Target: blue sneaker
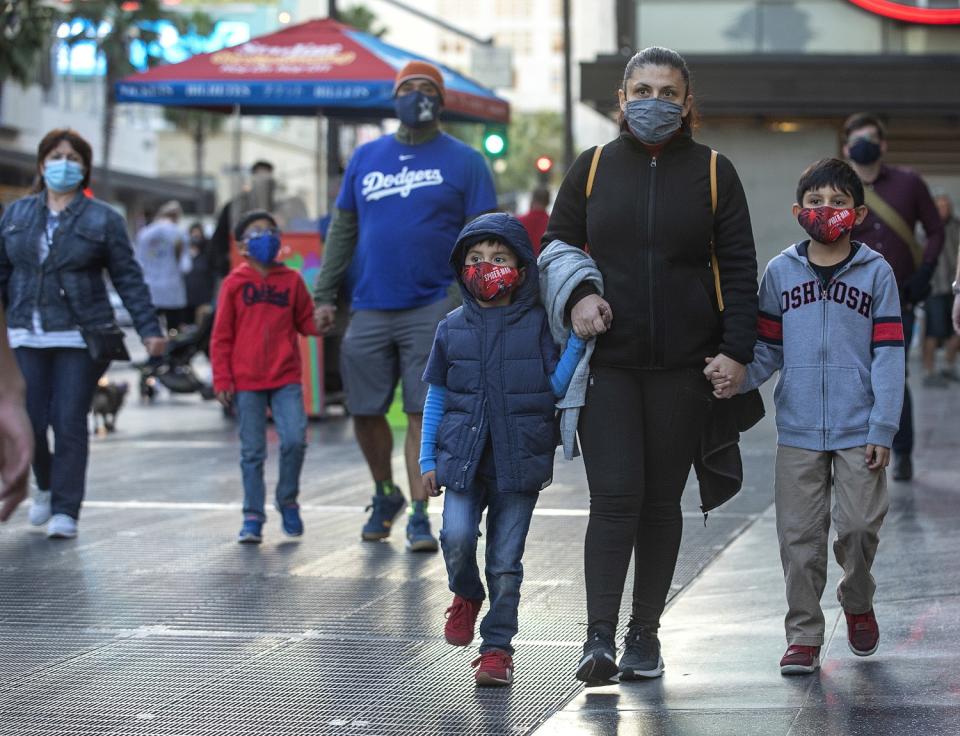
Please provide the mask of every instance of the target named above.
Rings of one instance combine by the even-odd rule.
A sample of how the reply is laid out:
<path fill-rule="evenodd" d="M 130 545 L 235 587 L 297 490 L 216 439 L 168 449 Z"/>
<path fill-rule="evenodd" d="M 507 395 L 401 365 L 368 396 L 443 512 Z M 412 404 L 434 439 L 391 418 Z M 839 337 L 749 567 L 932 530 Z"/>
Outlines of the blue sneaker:
<path fill-rule="evenodd" d="M 439 547 L 437 539 L 432 535 L 429 518 L 426 512 L 421 510 L 414 510 L 409 514 L 406 532 L 406 547 L 409 551 L 436 552 Z"/>
<path fill-rule="evenodd" d="M 389 494 L 377 495 L 373 497 L 372 502 L 365 510 L 373 510 L 362 530 L 362 539 L 366 541 L 375 541 L 389 537 L 394 519 L 401 513 L 406 504 L 406 500 L 400 491 L 395 486 L 393 491 Z"/>
<path fill-rule="evenodd" d="M 244 519 L 242 527 L 238 535 L 238 543 L 253 543 L 258 544 L 262 542 L 262 530 L 263 522 L 257 518 L 253 517 L 249 517 Z"/>
<path fill-rule="evenodd" d="M 284 533 L 288 536 L 294 537 L 301 536 L 304 531 L 304 526 L 300 514 L 298 504 L 290 504 L 279 509 L 282 517 L 282 528 Z"/>

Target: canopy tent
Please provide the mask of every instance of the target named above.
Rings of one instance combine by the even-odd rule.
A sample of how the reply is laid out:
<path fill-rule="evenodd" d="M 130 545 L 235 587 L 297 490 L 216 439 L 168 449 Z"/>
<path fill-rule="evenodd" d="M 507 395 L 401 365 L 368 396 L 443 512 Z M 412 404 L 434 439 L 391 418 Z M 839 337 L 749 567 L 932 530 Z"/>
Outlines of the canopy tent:
<path fill-rule="evenodd" d="M 394 116 L 393 82 L 398 70 L 411 60 L 429 61 L 441 69 L 446 87 L 444 118 L 453 121 L 507 123 L 510 115 L 510 104 L 489 90 L 449 68 L 330 19 L 319 19 L 290 27 L 221 51 L 197 55 L 181 63 L 159 66 L 116 83 L 117 101 L 183 107 L 214 108 L 254 115 L 318 115 L 375 119 Z"/>

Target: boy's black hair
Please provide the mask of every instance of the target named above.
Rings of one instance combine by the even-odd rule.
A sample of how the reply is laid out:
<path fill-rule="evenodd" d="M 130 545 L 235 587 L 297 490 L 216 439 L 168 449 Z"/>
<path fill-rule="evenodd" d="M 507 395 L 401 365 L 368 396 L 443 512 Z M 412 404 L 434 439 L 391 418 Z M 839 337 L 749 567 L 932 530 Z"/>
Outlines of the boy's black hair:
<path fill-rule="evenodd" d="M 265 210 L 251 210 L 242 215 L 235 226 L 234 231 L 234 237 L 238 242 L 242 240 L 245 231 L 250 224 L 255 221 L 261 219 L 268 220 L 274 228 L 279 228 L 275 218 L 271 213 Z"/>
<path fill-rule="evenodd" d="M 800 177 L 796 193 L 796 202 L 802 206 L 803 196 L 809 191 L 814 191 L 826 186 L 830 186 L 852 197 L 854 201 L 854 206 L 858 207 L 864 204 L 864 189 L 861 181 L 851 166 L 844 161 L 836 158 L 824 158 L 809 166 Z"/>
<path fill-rule="evenodd" d="M 871 113 L 861 112 L 850 115 L 843 124 L 844 140 L 848 140 L 852 132 L 867 127 L 872 126 L 876 128 L 881 141 L 886 139 L 886 129 L 879 117 Z"/>

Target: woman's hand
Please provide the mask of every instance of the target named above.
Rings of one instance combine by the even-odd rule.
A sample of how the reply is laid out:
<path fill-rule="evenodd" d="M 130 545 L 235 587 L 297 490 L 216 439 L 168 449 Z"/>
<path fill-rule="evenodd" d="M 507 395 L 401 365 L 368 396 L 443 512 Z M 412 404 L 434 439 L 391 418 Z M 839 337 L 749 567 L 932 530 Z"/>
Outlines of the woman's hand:
<path fill-rule="evenodd" d="M 163 337 L 148 337 L 143 339 L 143 343 L 147 349 L 148 354 L 152 357 L 161 357 L 165 350 L 167 343 L 167 339 Z"/>
<path fill-rule="evenodd" d="M 737 394 L 745 378 L 746 370 L 744 365 L 724 355 L 704 358 L 707 365 L 703 373 L 713 387 L 713 395 L 719 399 L 727 399 Z"/>
<path fill-rule="evenodd" d="M 574 331 L 577 336 L 585 340 L 604 333 L 609 329 L 613 319 L 613 312 L 608 302 L 598 295 L 590 294 L 579 301 L 573 308 L 571 315 L 571 319 Z"/>
<path fill-rule="evenodd" d="M 438 488 L 436 480 L 436 472 L 432 470 L 422 474 L 422 483 L 424 491 L 430 496 L 435 497 L 442 495 L 442 491 Z"/>

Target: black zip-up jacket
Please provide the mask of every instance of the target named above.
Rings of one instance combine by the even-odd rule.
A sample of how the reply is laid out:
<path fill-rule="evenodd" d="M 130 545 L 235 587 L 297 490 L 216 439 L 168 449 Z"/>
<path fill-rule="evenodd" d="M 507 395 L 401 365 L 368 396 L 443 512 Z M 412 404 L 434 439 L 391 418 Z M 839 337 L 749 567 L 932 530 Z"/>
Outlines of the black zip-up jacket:
<path fill-rule="evenodd" d="M 752 360 L 757 318 L 757 262 L 750 218 L 744 191 L 733 165 L 722 154 L 718 159 L 718 207 L 715 217 L 711 211 L 709 162 L 710 148 L 696 142 L 682 130 L 654 156 L 628 131 L 603 147 L 589 202 L 585 190 L 594 148 L 582 153 L 565 176 L 553 208 L 543 245 L 557 239 L 578 247 L 587 247 L 604 278 L 605 297 L 614 312 L 611 329 L 599 337 L 592 364 L 645 369 L 704 368 L 704 358 L 720 352 L 745 365 Z M 725 311 L 719 313 L 710 263 L 711 232 L 715 239 Z M 568 308 L 594 290 L 588 285 L 573 293 Z"/>

